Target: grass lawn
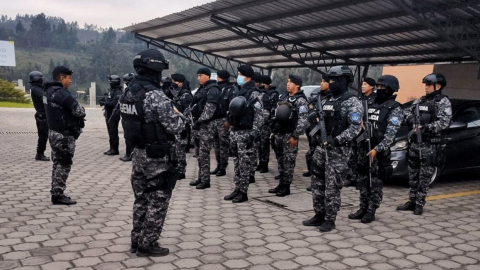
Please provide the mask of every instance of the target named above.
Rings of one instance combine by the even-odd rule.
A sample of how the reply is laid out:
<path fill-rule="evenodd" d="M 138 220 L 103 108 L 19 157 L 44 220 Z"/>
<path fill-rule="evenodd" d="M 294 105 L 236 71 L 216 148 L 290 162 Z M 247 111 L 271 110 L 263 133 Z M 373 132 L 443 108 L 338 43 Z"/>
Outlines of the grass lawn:
<path fill-rule="evenodd" d="M 34 107 L 32 103 L 19 103 L 3 101 L 0 101 L 0 107 L 17 108 L 32 108 Z"/>

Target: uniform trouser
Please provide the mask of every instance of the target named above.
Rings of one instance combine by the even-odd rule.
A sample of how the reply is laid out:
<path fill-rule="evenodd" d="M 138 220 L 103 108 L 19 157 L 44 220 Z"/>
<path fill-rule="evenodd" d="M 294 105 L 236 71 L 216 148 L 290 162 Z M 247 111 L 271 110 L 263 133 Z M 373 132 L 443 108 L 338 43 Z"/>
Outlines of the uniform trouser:
<path fill-rule="evenodd" d="M 310 173 L 312 172 L 312 168 L 313 156 L 315 149 L 315 147 L 310 147 L 308 151 L 306 152 L 305 156 L 307 168 Z"/>
<path fill-rule="evenodd" d="M 358 177 L 357 188 L 360 194 L 360 209 L 365 210 L 374 214 L 376 210 L 380 205 L 383 199 L 383 181 L 379 175 L 379 162 L 380 152 L 376 158 L 371 165 L 371 168 L 369 168 L 369 161 L 370 157 L 366 157 L 366 153 L 362 154 L 366 151 L 359 151 L 360 156 L 358 158 Z"/>
<path fill-rule="evenodd" d="M 120 115 L 116 114 L 111 117 L 111 120 L 109 114 L 106 120 L 107 127 L 109 138 L 110 149 L 119 151 L 118 150 L 119 146 L 119 142 L 118 129 L 120 119 Z"/>
<path fill-rule="evenodd" d="M 131 156 L 133 149 L 133 142 L 129 140 L 126 138 L 125 137 L 126 150 L 126 154 L 124 155 L 131 157 Z M 123 121 L 122 123 L 122 128 L 123 126 Z M 108 126 L 107 127 L 108 129 Z"/>
<path fill-rule="evenodd" d="M 344 177 L 347 166 L 347 162 L 350 155 L 350 149 L 347 147 L 330 147 L 326 148 L 322 146 L 317 146 L 313 156 L 311 185 L 312 189 L 313 206 L 314 210 L 317 215 L 325 215 L 325 220 L 335 221 L 336 217 L 341 205 L 341 199 L 340 192 L 343 183 L 342 178 Z M 326 151 L 328 155 L 328 161 L 326 155 Z"/>
<path fill-rule="evenodd" d="M 270 152 L 270 134 L 271 134 L 267 125 L 266 125 L 261 128 L 261 129 L 258 152 L 258 157 L 260 164 L 268 164 L 269 160 Z"/>
<path fill-rule="evenodd" d="M 200 140 L 199 149 L 199 155 L 198 159 L 199 169 L 199 178 L 201 183 L 210 183 L 210 152 L 213 146 L 214 134 L 212 131 L 213 126 L 211 121 L 207 123 L 201 125 L 198 131 L 198 135 Z"/>
<path fill-rule="evenodd" d="M 240 190 L 242 192 L 247 193 L 249 185 L 249 180 L 251 173 L 251 167 L 253 167 L 252 160 L 254 146 L 247 149 L 247 142 L 249 137 L 253 134 L 253 130 L 240 130 L 238 131 L 232 131 L 230 134 L 230 141 L 232 152 L 234 159 L 234 180 L 235 188 Z"/>
<path fill-rule="evenodd" d="M 221 118 L 212 121 L 212 126 L 214 129 L 214 150 L 217 163 L 217 168 L 221 170 L 225 170 L 228 165 L 229 149 L 229 138 L 230 132 L 224 130 L 224 125 L 227 121 L 226 118 Z"/>
<path fill-rule="evenodd" d="M 252 159 L 251 163 L 252 165 L 250 169 L 250 175 L 253 176 L 255 175 L 257 164 L 258 166 L 258 155 L 260 143 L 260 137 L 258 137 L 254 139 L 252 150 L 253 152 L 251 158 Z"/>
<path fill-rule="evenodd" d="M 344 185 L 349 185 L 351 182 L 356 181 L 360 181 L 359 178 L 359 171 L 358 173 L 359 168 L 357 167 L 364 165 L 361 165 L 359 159 L 364 158 L 366 154 L 360 154 L 359 152 L 360 150 L 358 145 L 354 144 L 353 146 L 352 144 L 352 149 L 351 154 L 348 161 L 348 165 L 347 176 L 344 180 Z"/>
<path fill-rule="evenodd" d="M 277 148 L 276 154 L 278 165 L 278 169 L 280 176 L 280 184 L 284 184 L 289 185 L 292 183 L 294 170 L 296 161 L 296 157 L 298 152 L 298 144 L 292 149 L 287 141 L 291 138 L 291 134 L 274 134 L 275 146 L 276 150 Z"/>
<path fill-rule="evenodd" d="M 133 228 L 131 232 L 131 240 L 133 245 L 138 244 L 139 248 L 146 249 L 151 248 L 153 244 L 157 241 L 162 231 L 172 193 L 170 189 L 164 190 L 156 188 L 151 189 L 150 185 L 156 181 L 163 181 L 166 176 L 160 173 L 164 171 L 164 164 L 160 163 L 154 159 L 147 158 L 145 149 L 134 148 L 132 155 L 133 164 L 131 180 L 132 186 L 134 193 L 135 199 L 133 207 Z M 151 177 L 153 171 L 156 175 Z"/>
<path fill-rule="evenodd" d="M 427 195 L 429 187 L 429 182 L 433 175 L 435 170 L 433 159 L 437 150 L 438 146 L 426 143 L 411 143 L 409 148 L 408 157 L 409 185 L 410 183 L 409 201 L 418 205 L 423 206 L 425 205 L 425 199 Z"/>
<path fill-rule="evenodd" d="M 186 171 L 187 162 L 186 161 L 186 149 L 188 146 L 188 142 L 187 133 L 185 129 L 182 133 L 183 134 L 177 135 L 175 136 L 176 140 L 176 154 L 178 161 L 178 169 L 179 173 L 183 173 L 183 175 Z"/>
<path fill-rule="evenodd" d="M 36 119 L 36 123 L 38 134 L 37 150 L 37 154 L 44 154 L 46 147 L 47 141 L 49 136 L 49 132 L 48 123 L 46 119 L 41 119 L 36 116 L 35 119 Z"/>
<path fill-rule="evenodd" d="M 64 136 L 63 134 L 50 130 L 49 133 L 49 142 L 52 149 L 51 154 L 53 163 L 52 178 L 52 187 L 50 192 L 52 196 L 56 196 L 63 195 L 64 191 L 66 188 L 66 182 L 70 171 L 75 150 L 75 138 L 72 136 Z"/>

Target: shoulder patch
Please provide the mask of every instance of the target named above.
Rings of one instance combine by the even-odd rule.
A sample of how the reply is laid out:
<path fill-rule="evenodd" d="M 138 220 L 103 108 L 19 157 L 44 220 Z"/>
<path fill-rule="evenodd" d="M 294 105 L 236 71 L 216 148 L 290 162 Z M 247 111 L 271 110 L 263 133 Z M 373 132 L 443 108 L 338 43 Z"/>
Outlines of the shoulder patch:
<path fill-rule="evenodd" d="M 258 101 L 256 101 L 254 105 L 254 107 L 258 109 L 262 109 L 262 106 L 260 102 Z"/>
<path fill-rule="evenodd" d="M 356 112 L 350 114 L 350 119 L 353 121 L 351 122 L 359 123 L 360 121 L 360 114 Z"/>
<path fill-rule="evenodd" d="M 306 113 L 307 111 L 307 106 L 305 105 L 303 105 L 299 107 L 299 113 Z"/>
<path fill-rule="evenodd" d="M 394 125 L 398 125 L 400 121 L 399 122 L 399 117 L 395 116 L 393 116 L 390 121 L 392 121 L 390 122 Z"/>

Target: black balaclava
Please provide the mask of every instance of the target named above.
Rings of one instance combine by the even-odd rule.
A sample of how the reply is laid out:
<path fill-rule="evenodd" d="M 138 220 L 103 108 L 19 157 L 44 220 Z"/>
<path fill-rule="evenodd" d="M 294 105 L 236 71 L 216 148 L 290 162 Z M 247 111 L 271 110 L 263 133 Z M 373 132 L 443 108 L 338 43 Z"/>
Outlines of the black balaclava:
<path fill-rule="evenodd" d="M 377 93 L 376 91 L 377 96 L 375 98 L 375 102 L 378 103 L 382 103 L 386 101 L 388 99 L 393 96 L 393 90 L 387 87 L 388 88 L 382 89 L 377 88 Z"/>
<path fill-rule="evenodd" d="M 339 97 L 345 93 L 348 92 L 348 82 L 346 77 L 345 76 L 341 76 L 339 77 L 331 77 L 329 78 L 335 82 L 329 82 L 329 88 L 330 92 L 333 96 L 335 98 Z"/>

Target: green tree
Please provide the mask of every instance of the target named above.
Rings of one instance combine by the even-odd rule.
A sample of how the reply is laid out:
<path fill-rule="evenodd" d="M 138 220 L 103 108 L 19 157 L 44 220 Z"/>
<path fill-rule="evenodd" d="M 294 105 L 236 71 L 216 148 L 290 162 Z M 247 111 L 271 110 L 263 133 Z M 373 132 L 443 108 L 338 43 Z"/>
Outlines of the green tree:
<path fill-rule="evenodd" d="M 15 88 L 15 85 L 5 80 L 0 79 L 0 101 L 6 101 L 22 103 L 30 103 L 29 99 L 25 97 L 25 92 L 21 90 Z"/>
<path fill-rule="evenodd" d="M 22 22 L 20 21 L 19 20 L 16 26 L 15 30 L 18 35 L 23 35 L 26 31 L 26 29 L 24 27 Z"/>
<path fill-rule="evenodd" d="M 31 26 L 28 32 L 29 40 L 29 47 L 50 47 L 52 40 L 51 41 L 52 35 L 50 24 L 47 20 L 45 14 L 41 13 L 34 18 L 31 23 Z"/>

